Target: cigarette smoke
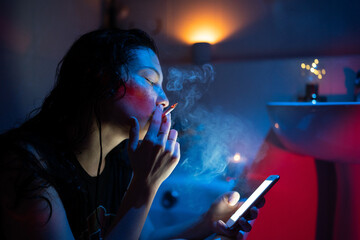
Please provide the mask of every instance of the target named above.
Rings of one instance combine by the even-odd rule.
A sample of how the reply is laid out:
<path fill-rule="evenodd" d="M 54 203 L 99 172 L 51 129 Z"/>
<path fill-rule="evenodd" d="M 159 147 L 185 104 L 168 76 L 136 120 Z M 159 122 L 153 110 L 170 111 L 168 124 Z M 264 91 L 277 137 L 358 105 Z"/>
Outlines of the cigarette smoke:
<path fill-rule="evenodd" d="M 246 164 L 250 163 L 249 161 L 254 158 L 254 151 L 253 147 L 256 140 L 252 132 L 252 128 L 250 123 L 238 116 L 231 114 L 227 114 L 219 107 L 209 110 L 204 107 L 197 107 L 188 117 L 188 125 L 185 132 L 181 138 L 181 146 L 185 148 L 181 167 L 188 172 L 190 172 L 195 176 L 206 176 L 210 180 L 218 176 L 229 174 L 226 170 L 229 162 L 236 153 L 240 153 L 243 160 L 248 162 L 238 163 L 241 165 L 236 174 L 240 174 Z"/>
<path fill-rule="evenodd" d="M 210 83 L 214 81 L 215 72 L 211 64 L 204 64 L 202 67 L 196 66 L 184 68 L 177 68 L 173 67 L 169 68 L 168 73 L 168 81 L 166 87 L 167 91 L 172 92 L 179 103 L 180 102 L 182 103 L 178 106 L 182 109 L 179 111 L 187 110 L 194 106 L 195 102 L 201 98 L 203 94 L 208 90 Z"/>
<path fill-rule="evenodd" d="M 238 115 L 230 114 L 223 111 L 220 106 L 213 106 L 210 108 L 200 105 L 198 101 L 208 90 L 215 77 L 214 67 L 210 64 L 206 64 L 201 67 L 196 66 L 192 67 L 176 68 L 175 67 L 169 68 L 168 72 L 166 89 L 173 100 L 179 103 L 177 109 L 171 113 L 175 129 L 179 130 L 179 141 L 181 145 L 182 157 L 178 168 L 197 177 L 211 181 L 216 177 L 221 176 L 226 174 L 229 157 L 232 157 L 238 151 L 244 159 L 251 160 L 256 152 L 252 147 L 258 142 L 253 131 L 251 124 Z"/>

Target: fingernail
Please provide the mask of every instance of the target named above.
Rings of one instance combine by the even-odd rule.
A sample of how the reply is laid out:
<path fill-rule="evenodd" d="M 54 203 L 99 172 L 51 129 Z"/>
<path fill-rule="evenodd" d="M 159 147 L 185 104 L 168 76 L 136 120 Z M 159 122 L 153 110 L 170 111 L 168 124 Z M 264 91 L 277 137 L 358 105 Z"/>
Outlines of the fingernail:
<path fill-rule="evenodd" d="M 237 199 L 232 195 L 230 196 L 228 201 L 230 206 L 234 206 L 237 202 Z"/>

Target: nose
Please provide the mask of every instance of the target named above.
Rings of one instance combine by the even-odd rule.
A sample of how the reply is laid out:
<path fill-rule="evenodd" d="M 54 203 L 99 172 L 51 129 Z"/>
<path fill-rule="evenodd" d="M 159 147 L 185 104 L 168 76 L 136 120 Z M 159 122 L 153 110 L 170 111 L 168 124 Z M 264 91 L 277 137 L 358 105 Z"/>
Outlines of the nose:
<path fill-rule="evenodd" d="M 160 105 L 160 104 L 164 106 L 164 108 L 168 107 L 169 105 L 169 101 L 164 91 L 162 91 L 164 90 L 160 88 L 159 93 L 158 95 L 156 104 L 159 105 Z"/>

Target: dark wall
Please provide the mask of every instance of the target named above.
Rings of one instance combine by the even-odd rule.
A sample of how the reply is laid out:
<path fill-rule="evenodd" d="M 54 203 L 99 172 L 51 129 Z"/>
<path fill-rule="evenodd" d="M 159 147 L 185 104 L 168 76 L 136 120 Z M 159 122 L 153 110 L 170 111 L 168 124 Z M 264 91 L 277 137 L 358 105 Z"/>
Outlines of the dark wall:
<path fill-rule="evenodd" d="M 165 0 L 139 1 L 119 1 L 118 8 L 118 25 L 122 27 L 141 27 L 152 33 L 161 45 L 163 60 L 189 61 L 190 57 L 189 43 L 184 42 L 181 36 L 184 31 L 182 22 L 186 21 L 196 23 L 198 17 L 210 18 L 209 24 L 215 25 L 210 21 L 220 22 L 219 27 L 231 29 L 230 33 L 213 47 L 213 58 L 217 60 L 231 59 L 229 60 L 243 59 L 284 57 L 327 56 L 354 54 L 360 54 L 360 1 L 350 0 L 244 0 L 187 0 L 169 1 Z"/>

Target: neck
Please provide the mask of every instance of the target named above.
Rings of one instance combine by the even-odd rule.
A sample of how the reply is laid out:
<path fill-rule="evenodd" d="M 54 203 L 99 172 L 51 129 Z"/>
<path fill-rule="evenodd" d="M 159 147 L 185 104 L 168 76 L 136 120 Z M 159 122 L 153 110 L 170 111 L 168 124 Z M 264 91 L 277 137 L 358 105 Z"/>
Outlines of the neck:
<path fill-rule="evenodd" d="M 98 169 L 100 158 L 100 153 L 101 147 L 100 143 L 99 130 L 97 125 L 95 121 L 89 135 L 87 138 L 86 138 L 81 147 L 82 150 L 78 153 L 75 154 L 80 164 L 84 169 L 90 176 L 97 176 Z M 105 124 L 101 126 L 102 152 L 102 162 L 100 172 L 101 173 L 105 167 L 105 158 L 108 153 L 114 148 L 128 137 L 128 131 L 119 129 L 115 130 L 109 126 Z"/>

